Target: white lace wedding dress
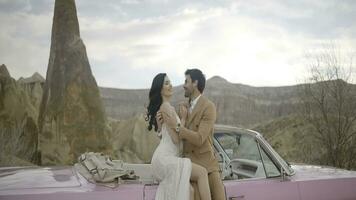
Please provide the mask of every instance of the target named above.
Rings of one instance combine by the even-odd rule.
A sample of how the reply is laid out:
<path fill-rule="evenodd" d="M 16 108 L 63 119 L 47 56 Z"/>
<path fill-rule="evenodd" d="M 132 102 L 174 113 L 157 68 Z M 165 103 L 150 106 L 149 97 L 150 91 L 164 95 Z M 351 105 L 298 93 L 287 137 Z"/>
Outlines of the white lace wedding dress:
<path fill-rule="evenodd" d="M 161 134 L 162 136 L 160 143 L 156 149 L 153 155 L 151 163 L 152 164 L 153 174 L 158 181 L 159 179 L 159 184 L 158 188 L 156 192 L 155 200 L 189 200 L 190 184 L 190 178 L 192 165 L 190 159 L 186 158 L 179 157 L 181 147 L 181 142 L 178 144 L 174 144 L 172 140 L 168 131 L 168 128 L 165 123 L 162 126 Z M 173 111 L 177 118 L 178 121 L 179 119 L 172 106 Z"/>

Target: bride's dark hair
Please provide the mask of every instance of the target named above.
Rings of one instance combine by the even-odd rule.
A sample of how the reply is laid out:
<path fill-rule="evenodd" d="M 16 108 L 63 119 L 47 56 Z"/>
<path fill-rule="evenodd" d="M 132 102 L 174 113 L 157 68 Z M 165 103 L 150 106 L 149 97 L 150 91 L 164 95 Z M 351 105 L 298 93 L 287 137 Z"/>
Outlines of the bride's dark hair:
<path fill-rule="evenodd" d="M 156 115 L 162 103 L 162 99 L 161 92 L 166 74 L 167 73 L 158 73 L 154 78 L 152 82 L 152 85 L 149 92 L 149 104 L 147 108 L 147 112 L 146 121 L 150 122 L 149 123 L 148 128 L 149 131 L 152 130 L 152 129 L 154 125 L 154 130 L 157 131 L 158 129 L 158 127 L 156 119 Z"/>

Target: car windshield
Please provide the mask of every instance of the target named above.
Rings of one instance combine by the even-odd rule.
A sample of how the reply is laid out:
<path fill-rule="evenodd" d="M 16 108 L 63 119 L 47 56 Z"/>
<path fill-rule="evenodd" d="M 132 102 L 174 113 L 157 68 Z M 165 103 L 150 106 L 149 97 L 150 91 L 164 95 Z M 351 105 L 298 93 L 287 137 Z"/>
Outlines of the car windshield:
<path fill-rule="evenodd" d="M 253 177 L 257 177 L 257 169 L 264 169 L 265 174 L 259 173 L 260 177 L 272 177 L 279 176 L 280 174 L 279 164 L 275 164 L 278 162 L 281 163 L 289 168 L 288 164 L 268 145 L 258 141 L 262 139 L 255 137 L 252 135 L 244 133 L 222 131 L 214 134 L 214 136 L 229 158 L 231 160 L 237 161 L 241 163 L 245 163 L 245 168 L 248 162 L 248 168 L 255 167 L 256 169 Z M 272 152 L 272 155 L 277 157 L 276 158 L 272 158 L 269 152 Z M 270 151 L 265 151 L 268 149 Z"/>
<path fill-rule="evenodd" d="M 266 146 L 266 148 L 268 148 L 279 162 L 280 163 L 282 164 L 285 169 L 288 169 L 288 174 L 293 175 L 295 172 L 288 162 L 281 157 L 271 146 L 261 135 L 260 137 L 258 137 L 260 141 L 261 139 L 262 144 Z"/>
<path fill-rule="evenodd" d="M 216 132 L 215 137 L 223 148 L 225 152 L 231 160 L 232 159 L 241 158 L 258 161 L 261 161 L 261 157 L 259 154 L 256 142 L 254 140 L 251 136 L 234 133 L 225 132 L 223 133 L 217 133 Z"/>

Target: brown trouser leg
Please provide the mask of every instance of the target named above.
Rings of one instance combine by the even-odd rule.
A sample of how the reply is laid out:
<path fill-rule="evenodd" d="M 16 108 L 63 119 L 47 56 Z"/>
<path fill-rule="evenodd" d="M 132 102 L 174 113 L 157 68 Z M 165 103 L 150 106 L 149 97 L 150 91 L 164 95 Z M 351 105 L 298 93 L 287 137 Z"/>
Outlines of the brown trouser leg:
<path fill-rule="evenodd" d="M 217 170 L 216 172 L 212 172 L 208 174 L 209 184 L 212 198 L 210 199 L 215 200 L 226 200 L 225 191 L 221 178 L 220 174 Z"/>
<path fill-rule="evenodd" d="M 224 187 L 222 183 L 222 181 L 220 177 L 220 173 L 218 172 L 211 172 L 213 173 L 209 173 L 208 177 L 212 200 L 226 200 L 225 192 Z M 199 190 L 196 183 L 194 182 L 191 183 L 194 189 L 194 200 L 200 200 L 199 192 L 198 192 Z"/>
<path fill-rule="evenodd" d="M 211 200 L 211 196 L 209 183 L 208 178 L 208 174 L 205 168 L 201 166 L 194 163 L 192 163 L 192 168 L 190 180 L 196 182 L 198 187 L 197 193 L 198 192 L 199 194 L 201 199 L 204 200 Z"/>
<path fill-rule="evenodd" d="M 191 182 L 192 185 L 194 189 L 194 200 L 201 200 L 199 191 L 198 186 L 196 182 Z"/>

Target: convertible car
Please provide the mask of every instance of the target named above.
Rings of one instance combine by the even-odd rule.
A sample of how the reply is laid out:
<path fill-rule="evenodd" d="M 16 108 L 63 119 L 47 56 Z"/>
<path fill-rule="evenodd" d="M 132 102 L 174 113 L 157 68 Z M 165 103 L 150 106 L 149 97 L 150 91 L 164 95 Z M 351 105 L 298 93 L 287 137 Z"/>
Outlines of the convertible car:
<path fill-rule="evenodd" d="M 304 165 L 291 165 L 282 158 L 266 141 L 260 133 L 250 130 L 227 126 L 217 125 L 214 134 L 214 145 L 219 161 L 227 200 L 356 200 L 356 172 L 327 167 Z M 154 200 L 158 182 L 152 177 L 150 164 L 135 164 L 125 163 L 124 168 L 134 170 L 140 179 L 123 181 L 118 187 L 112 188 L 90 182 L 79 173 L 74 166 L 60 167 L 16 167 L 0 168 L 0 199 L 25 199 L 67 200 L 71 199 L 80 200 L 98 200 L 116 200 L 120 199 L 127 200 Z"/>

